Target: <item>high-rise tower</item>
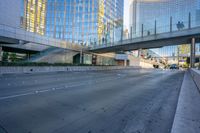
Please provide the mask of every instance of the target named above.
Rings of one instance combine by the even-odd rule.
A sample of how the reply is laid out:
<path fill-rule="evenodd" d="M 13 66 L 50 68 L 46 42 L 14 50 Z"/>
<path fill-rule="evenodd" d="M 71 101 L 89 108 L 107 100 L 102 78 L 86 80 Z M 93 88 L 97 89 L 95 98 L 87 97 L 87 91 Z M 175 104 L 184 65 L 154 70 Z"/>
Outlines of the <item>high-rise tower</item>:
<path fill-rule="evenodd" d="M 114 41 L 118 38 L 120 31 L 123 26 L 123 6 L 124 0 L 48 0 L 47 3 L 46 31 L 46 35 L 48 36 L 65 40 L 72 42 L 75 42 L 84 44 L 99 45 L 106 42 L 108 43 Z"/>
<path fill-rule="evenodd" d="M 134 29 L 133 31 L 137 33 L 135 34 L 140 34 L 142 29 L 142 24 L 143 26 L 143 30 L 146 31 L 154 32 L 155 22 L 156 20 L 157 22 L 157 32 L 166 32 L 166 30 L 170 29 L 170 16 L 172 19 L 173 28 L 176 28 L 176 25 L 179 21 L 184 23 L 185 27 L 187 27 L 189 22 L 189 12 L 191 15 L 191 24 L 193 25 L 200 24 L 200 22 L 196 22 L 199 20 L 199 15 L 198 15 L 200 7 L 200 0 L 133 0 L 133 1 L 130 8 L 130 15 L 131 13 L 130 22 L 131 20 L 130 26 Z"/>
<path fill-rule="evenodd" d="M 23 0 L 24 8 L 23 22 L 22 24 L 24 28 L 28 31 L 37 33 L 43 35 L 45 34 L 46 22 L 46 4 L 47 0 Z"/>

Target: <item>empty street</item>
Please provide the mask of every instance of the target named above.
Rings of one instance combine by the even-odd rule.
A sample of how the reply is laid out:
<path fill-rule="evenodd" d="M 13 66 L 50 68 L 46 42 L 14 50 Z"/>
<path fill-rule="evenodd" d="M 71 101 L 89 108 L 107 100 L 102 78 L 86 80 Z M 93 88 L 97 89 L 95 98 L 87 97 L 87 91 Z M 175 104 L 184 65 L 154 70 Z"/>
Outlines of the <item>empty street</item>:
<path fill-rule="evenodd" d="M 62 72 L 30 74 L 6 74 L 0 76 L 0 133 L 152 133 L 167 133 L 171 132 L 179 94 L 184 74 L 184 72 L 179 70 L 165 70 L 130 69 L 126 70 L 99 71 L 83 72 Z"/>

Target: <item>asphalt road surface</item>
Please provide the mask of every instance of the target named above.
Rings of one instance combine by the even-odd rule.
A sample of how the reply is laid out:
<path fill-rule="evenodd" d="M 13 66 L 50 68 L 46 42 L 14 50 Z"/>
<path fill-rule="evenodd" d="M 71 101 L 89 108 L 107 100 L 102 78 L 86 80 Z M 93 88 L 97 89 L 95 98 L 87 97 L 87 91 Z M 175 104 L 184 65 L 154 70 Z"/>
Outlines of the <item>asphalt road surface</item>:
<path fill-rule="evenodd" d="M 176 70 L 175 71 L 149 70 L 112 70 L 114 71 L 84 72 L 65 72 L 30 74 L 0 75 L 0 133 L 169 133 L 172 126 L 180 89 L 182 83 L 184 72 Z"/>

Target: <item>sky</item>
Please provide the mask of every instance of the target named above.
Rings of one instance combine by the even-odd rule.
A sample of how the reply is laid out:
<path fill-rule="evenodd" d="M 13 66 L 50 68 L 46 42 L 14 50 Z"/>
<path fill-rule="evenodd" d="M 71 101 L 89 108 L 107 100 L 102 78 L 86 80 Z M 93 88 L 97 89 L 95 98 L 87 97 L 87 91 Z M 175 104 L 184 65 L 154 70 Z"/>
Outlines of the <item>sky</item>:
<path fill-rule="evenodd" d="M 130 1 L 132 0 L 124 0 L 124 28 L 128 28 L 129 26 L 129 9 Z"/>

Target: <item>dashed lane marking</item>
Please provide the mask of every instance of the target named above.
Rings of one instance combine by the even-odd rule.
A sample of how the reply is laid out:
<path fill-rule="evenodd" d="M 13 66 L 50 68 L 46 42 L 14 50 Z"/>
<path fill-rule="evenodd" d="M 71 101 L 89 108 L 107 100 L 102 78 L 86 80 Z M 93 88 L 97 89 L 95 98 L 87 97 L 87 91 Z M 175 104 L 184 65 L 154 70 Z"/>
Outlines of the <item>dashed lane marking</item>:
<path fill-rule="evenodd" d="M 30 93 L 26 93 L 22 94 L 14 95 L 2 97 L 0 97 L 0 100 L 2 100 L 14 98 L 23 96 L 32 95 L 35 93 L 31 92 Z"/>
<path fill-rule="evenodd" d="M 0 96 L 0 100 L 12 99 L 13 98 L 25 96 L 30 95 L 36 95 L 40 93 L 43 93 L 57 90 L 61 90 L 69 88 L 77 87 L 86 85 L 94 83 L 90 81 L 89 82 L 81 83 L 82 84 L 70 85 L 71 86 L 66 85 L 62 87 L 53 88 L 49 89 L 41 90 L 36 90 L 32 92 L 25 93 L 14 95 L 7 96 L 1 97 Z M 114 78 L 110 78 L 105 80 L 95 81 L 95 83 L 106 81 L 118 79 L 120 78 L 118 77 Z"/>

